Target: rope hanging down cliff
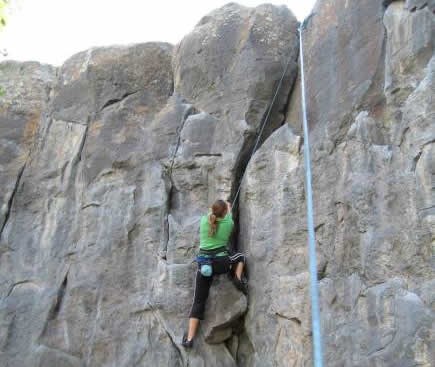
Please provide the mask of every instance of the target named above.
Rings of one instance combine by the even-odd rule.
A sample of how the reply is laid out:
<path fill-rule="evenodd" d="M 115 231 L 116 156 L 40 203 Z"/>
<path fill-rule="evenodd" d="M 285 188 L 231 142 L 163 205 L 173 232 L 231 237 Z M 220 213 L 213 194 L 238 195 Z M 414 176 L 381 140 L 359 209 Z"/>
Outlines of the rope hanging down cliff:
<path fill-rule="evenodd" d="M 303 49 L 303 39 L 302 35 L 304 26 L 302 22 L 298 30 L 300 47 L 299 49 L 300 55 L 301 85 L 301 101 L 303 125 L 304 137 L 304 154 L 305 176 L 305 186 L 307 206 L 307 219 L 308 235 L 309 257 L 310 287 L 312 326 L 314 367 L 323 367 L 321 333 L 320 327 L 319 294 L 318 288 L 317 267 L 314 225 L 311 170 L 310 155 L 309 136 L 306 109 L 304 68 Z M 289 59 L 284 69 L 280 80 L 277 86 L 275 93 L 264 120 L 259 131 L 256 141 L 250 155 L 250 160 L 256 150 L 262 135 L 264 128 L 268 121 L 272 109 L 286 73 L 291 59 Z M 238 197 L 246 170 L 245 170 L 240 180 L 237 191 L 232 202 L 232 207 L 234 208 Z"/>
<path fill-rule="evenodd" d="M 307 225 L 308 229 L 309 261 L 310 283 L 311 313 L 312 317 L 313 352 L 314 356 L 314 367 L 323 367 L 322 354 L 321 334 L 320 325 L 320 316 L 318 294 L 317 263 L 316 256 L 315 237 L 313 211 L 312 187 L 311 180 L 311 173 L 310 152 L 308 126 L 306 110 L 305 89 L 304 67 L 302 33 L 304 26 L 303 22 L 299 28 L 300 53 L 301 81 L 301 97 L 304 136 L 304 152 L 305 176 L 305 181 L 307 209 Z"/>
<path fill-rule="evenodd" d="M 303 47 L 303 36 L 304 22 L 298 28 L 300 48 L 301 92 L 301 99 L 304 139 L 305 186 L 307 206 L 307 219 L 308 235 L 309 257 L 310 289 L 312 324 L 313 346 L 313 358 L 315 367 L 323 367 L 320 321 L 318 281 L 317 276 L 317 267 L 314 226 L 313 209 L 311 168 L 309 144 L 309 136 L 306 109 L 305 86 L 304 70 Z M 273 98 L 262 123 L 255 143 L 251 152 L 249 159 L 251 159 L 258 146 L 265 127 L 268 121 L 277 96 L 280 90 L 285 75 L 291 60 L 291 56 L 287 62 L 275 91 Z M 235 195 L 232 201 L 232 205 L 233 211 L 237 201 L 241 188 L 246 169 L 241 178 Z M 178 143 L 170 163 L 170 172 L 172 170 L 179 142 Z"/>

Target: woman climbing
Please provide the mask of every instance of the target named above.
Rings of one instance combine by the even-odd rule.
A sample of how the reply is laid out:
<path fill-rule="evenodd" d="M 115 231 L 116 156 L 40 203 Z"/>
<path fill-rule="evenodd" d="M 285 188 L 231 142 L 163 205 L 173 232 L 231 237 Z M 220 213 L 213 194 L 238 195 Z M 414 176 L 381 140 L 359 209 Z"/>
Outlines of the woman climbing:
<path fill-rule="evenodd" d="M 231 212 L 231 204 L 222 200 L 218 200 L 212 205 L 210 213 L 201 217 L 200 226 L 200 246 L 199 253 L 197 257 L 198 269 L 196 274 L 194 298 L 189 317 L 189 321 L 188 332 L 183 336 L 182 345 L 187 348 L 193 347 L 193 340 L 197 332 L 200 320 L 203 320 L 204 316 L 205 304 L 208 297 L 209 291 L 212 281 L 214 275 L 224 274 L 229 272 L 234 273 L 232 280 L 237 289 L 247 295 L 247 284 L 246 280 L 243 276 L 243 272 L 245 261 L 245 256 L 241 253 L 236 253 L 230 256 L 229 251 L 228 244 L 234 225 Z"/>

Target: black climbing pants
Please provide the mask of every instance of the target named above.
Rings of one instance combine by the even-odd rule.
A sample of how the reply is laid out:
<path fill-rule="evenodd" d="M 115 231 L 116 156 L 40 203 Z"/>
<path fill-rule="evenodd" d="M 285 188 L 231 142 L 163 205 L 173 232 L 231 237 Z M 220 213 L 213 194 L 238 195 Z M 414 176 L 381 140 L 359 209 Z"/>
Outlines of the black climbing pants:
<path fill-rule="evenodd" d="M 245 263 L 245 255 L 241 253 L 237 253 L 231 256 L 221 256 L 213 258 L 212 263 L 212 267 L 213 271 L 211 276 L 208 277 L 201 274 L 199 265 L 196 273 L 194 297 L 192 306 L 189 317 L 192 318 L 204 319 L 205 304 L 208 297 L 214 274 L 215 275 L 225 274 L 231 271 L 231 266 L 241 262 Z"/>

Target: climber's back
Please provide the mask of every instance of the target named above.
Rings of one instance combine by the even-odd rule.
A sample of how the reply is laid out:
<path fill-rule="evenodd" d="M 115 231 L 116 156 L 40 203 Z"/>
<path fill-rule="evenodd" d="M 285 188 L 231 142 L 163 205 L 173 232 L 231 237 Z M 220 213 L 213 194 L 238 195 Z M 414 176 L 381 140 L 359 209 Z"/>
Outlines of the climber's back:
<path fill-rule="evenodd" d="M 234 225 L 232 215 L 226 202 L 222 200 L 218 200 L 212 205 L 217 206 L 209 213 L 201 217 L 200 226 L 200 249 L 205 250 L 212 250 L 223 247 L 227 247 Z"/>

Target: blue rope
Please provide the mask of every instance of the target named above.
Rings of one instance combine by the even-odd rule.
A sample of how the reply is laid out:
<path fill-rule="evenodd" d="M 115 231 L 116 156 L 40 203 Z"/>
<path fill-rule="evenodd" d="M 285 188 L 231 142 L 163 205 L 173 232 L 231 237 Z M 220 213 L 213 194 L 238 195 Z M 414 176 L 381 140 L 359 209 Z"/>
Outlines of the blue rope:
<path fill-rule="evenodd" d="M 304 155 L 306 179 L 307 219 L 309 247 L 309 260 L 310 282 L 311 309 L 312 317 L 313 346 L 314 362 L 314 367 L 323 367 L 322 352 L 319 303 L 319 297 L 317 273 L 317 265 L 315 239 L 313 211 L 312 189 L 311 166 L 310 162 L 309 139 L 307 118 L 306 111 L 304 68 L 302 34 L 302 24 L 299 28 L 300 52 L 301 74 L 301 85 L 303 120 L 304 140 Z"/>
<path fill-rule="evenodd" d="M 304 155 L 306 179 L 307 217 L 309 248 L 310 293 L 311 299 L 312 326 L 313 336 L 314 367 L 323 367 L 320 322 L 319 299 L 317 272 L 317 267 L 314 226 L 312 192 L 312 183 L 309 146 L 308 127 L 306 112 L 304 69 L 303 55 L 302 32 L 303 23 L 299 28 L 300 52 L 301 74 L 301 85 L 303 120 L 304 140 Z M 251 157 L 255 152 L 268 119 L 289 64 L 290 58 L 284 69 L 280 80 L 277 87 L 271 104 L 260 130 L 255 144 L 252 150 Z M 242 176 L 239 186 L 231 205 L 234 206 L 239 195 L 245 171 Z"/>

